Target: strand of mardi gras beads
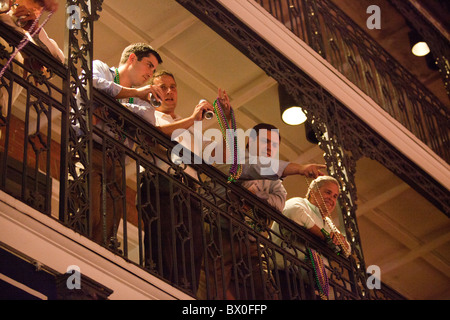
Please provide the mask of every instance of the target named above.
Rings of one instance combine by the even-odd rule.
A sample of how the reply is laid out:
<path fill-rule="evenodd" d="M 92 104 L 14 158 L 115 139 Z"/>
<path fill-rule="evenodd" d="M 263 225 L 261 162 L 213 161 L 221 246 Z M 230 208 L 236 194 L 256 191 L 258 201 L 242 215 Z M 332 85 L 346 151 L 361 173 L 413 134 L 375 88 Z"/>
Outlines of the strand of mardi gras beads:
<path fill-rule="evenodd" d="M 115 72 L 114 81 L 116 84 L 120 84 L 120 80 L 118 68 L 115 68 Z M 131 96 L 128 100 L 129 103 L 132 104 L 134 103 L 134 98 L 132 97 Z M 118 100 L 119 102 L 121 101 L 119 100 Z"/>
<path fill-rule="evenodd" d="M 230 168 L 228 180 L 228 183 L 235 182 L 240 176 L 242 172 L 242 167 L 240 163 L 238 163 L 238 153 L 236 131 L 236 124 L 234 112 L 230 106 L 231 124 L 231 129 L 227 120 L 223 110 L 220 104 L 219 98 L 213 102 L 214 112 L 216 115 L 223 138 L 225 141 L 227 149 L 230 150 L 231 154 L 233 157 L 233 162 Z M 232 145 L 230 145 L 230 141 L 233 141 Z"/>
<path fill-rule="evenodd" d="M 315 275 L 316 283 L 318 288 L 319 294 L 322 300 L 326 300 L 328 298 L 329 288 L 328 276 L 326 274 L 326 270 L 324 266 L 323 261 L 319 254 L 313 249 L 308 248 L 308 250 L 310 254 L 310 258 L 313 268 Z"/>
<path fill-rule="evenodd" d="M 231 107 L 230 109 L 232 125 L 232 129 L 233 129 L 230 133 L 233 135 L 234 139 L 234 151 L 233 172 L 233 180 L 231 181 L 236 181 L 240 176 L 242 172 L 242 166 L 238 162 L 239 157 L 238 142 L 237 138 L 236 133 L 237 126 L 233 109 Z"/>
<path fill-rule="evenodd" d="M 220 105 L 220 101 L 217 99 L 214 103 L 214 107 L 215 113 L 217 117 L 221 131 L 227 147 L 230 151 L 234 157 L 233 158 L 233 163 L 230 169 L 230 175 L 228 178 L 228 182 L 230 183 L 238 179 L 242 171 L 241 165 L 237 163 L 238 155 L 237 143 L 237 139 L 238 138 L 234 137 L 234 148 L 232 149 L 229 142 L 234 135 L 236 129 L 236 125 L 234 113 L 233 109 L 230 110 L 232 123 L 230 127 L 234 130 L 229 130 L 230 128 L 228 124 L 226 117 Z"/>

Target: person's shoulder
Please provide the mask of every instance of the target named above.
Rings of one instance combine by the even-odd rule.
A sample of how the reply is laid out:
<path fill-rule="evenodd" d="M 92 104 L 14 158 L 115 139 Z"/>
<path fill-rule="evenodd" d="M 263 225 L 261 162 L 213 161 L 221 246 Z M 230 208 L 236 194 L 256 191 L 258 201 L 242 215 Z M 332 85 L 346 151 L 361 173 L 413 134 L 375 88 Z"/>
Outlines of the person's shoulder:
<path fill-rule="evenodd" d="M 293 197 L 286 200 L 284 211 L 289 212 L 295 211 L 299 209 L 299 208 L 303 208 L 303 209 L 307 207 L 306 199 L 301 197 Z"/>
<path fill-rule="evenodd" d="M 289 201 L 289 204 L 293 205 L 300 204 L 304 204 L 306 199 L 301 197 L 292 197 L 287 200 L 287 204 Z"/>
<path fill-rule="evenodd" d="M 104 62 L 100 60 L 93 60 L 93 69 L 94 75 L 105 75 L 109 72 L 113 73 L 115 71 L 113 71 L 114 69 L 109 66 Z"/>
<path fill-rule="evenodd" d="M 107 64 L 100 60 L 93 60 L 93 65 L 96 66 L 101 66 L 109 68 L 109 66 Z"/>
<path fill-rule="evenodd" d="M 113 68 L 111 67 L 106 63 L 100 60 L 93 60 L 93 68 L 99 70 L 101 70 L 105 72 L 108 70 L 113 70 Z"/>

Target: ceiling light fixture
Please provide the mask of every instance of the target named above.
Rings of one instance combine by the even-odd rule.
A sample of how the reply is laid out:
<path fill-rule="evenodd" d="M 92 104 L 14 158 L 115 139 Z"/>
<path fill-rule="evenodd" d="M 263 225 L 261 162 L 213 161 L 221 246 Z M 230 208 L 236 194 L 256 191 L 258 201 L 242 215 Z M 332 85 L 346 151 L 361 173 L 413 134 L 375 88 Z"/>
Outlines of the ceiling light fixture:
<path fill-rule="evenodd" d="M 289 125 L 299 125 L 305 122 L 307 118 L 299 104 L 295 102 L 291 95 L 288 94 L 285 88 L 280 85 L 279 84 L 278 89 L 281 116 L 283 121 L 284 122 Z"/>
<path fill-rule="evenodd" d="M 427 44 L 417 31 L 413 30 L 408 33 L 409 38 L 411 47 L 411 50 L 413 54 L 420 57 L 425 56 L 430 52 L 430 50 Z"/>

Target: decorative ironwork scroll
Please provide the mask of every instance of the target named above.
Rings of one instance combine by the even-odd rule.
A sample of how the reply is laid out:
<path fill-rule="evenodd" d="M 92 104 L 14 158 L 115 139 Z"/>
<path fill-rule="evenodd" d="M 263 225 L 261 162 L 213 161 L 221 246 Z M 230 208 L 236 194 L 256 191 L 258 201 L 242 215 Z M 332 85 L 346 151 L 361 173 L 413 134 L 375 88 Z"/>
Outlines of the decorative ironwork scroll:
<path fill-rule="evenodd" d="M 92 110 L 91 106 L 92 96 L 92 71 L 93 49 L 93 31 L 94 23 L 99 17 L 97 12 L 101 10 L 102 0 L 81 1 L 77 0 L 67 0 L 66 7 L 66 20 L 70 22 L 75 18 L 80 18 L 71 28 L 66 28 L 66 54 L 68 66 L 69 78 L 66 84 L 67 92 L 71 92 L 67 97 L 67 105 L 71 110 L 67 116 L 68 124 L 63 135 L 66 140 L 62 160 L 65 159 L 66 166 L 61 166 L 61 187 L 60 220 L 73 229 L 84 235 L 90 235 L 91 224 L 89 220 L 91 209 L 90 195 L 91 191 L 90 181 L 91 163 L 90 159 L 92 150 Z M 76 17 L 73 17 L 71 8 L 78 8 Z M 74 128 L 75 123 L 79 126 L 78 131 Z M 75 99 L 78 94 L 82 99 Z M 85 103 L 77 103 L 77 101 L 85 101 Z"/>

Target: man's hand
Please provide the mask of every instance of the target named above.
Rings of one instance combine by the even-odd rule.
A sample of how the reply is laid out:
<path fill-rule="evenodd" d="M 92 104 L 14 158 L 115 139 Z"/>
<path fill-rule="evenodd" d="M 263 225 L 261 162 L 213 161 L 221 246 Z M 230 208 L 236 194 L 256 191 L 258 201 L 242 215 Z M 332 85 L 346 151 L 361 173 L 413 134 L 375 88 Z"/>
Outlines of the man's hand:
<path fill-rule="evenodd" d="M 324 175 L 325 174 L 319 170 L 326 170 L 326 165 L 316 164 L 306 164 L 304 165 L 292 162 L 288 164 L 283 173 L 283 177 L 292 175 L 296 175 L 299 174 L 309 178 L 314 178 L 314 179 L 320 176 Z"/>
<path fill-rule="evenodd" d="M 351 248 L 345 237 L 340 233 L 338 232 L 332 232 L 331 231 L 330 236 L 334 245 L 339 246 L 343 251 L 345 256 L 347 257 L 349 256 L 351 252 Z"/>
<path fill-rule="evenodd" d="M 213 107 L 211 103 L 205 100 L 201 100 L 195 107 L 191 117 L 194 121 L 202 121 L 203 119 L 203 112 L 208 111 L 213 111 Z"/>
<path fill-rule="evenodd" d="M 314 179 L 325 174 L 320 171 L 322 169 L 326 169 L 326 165 L 316 164 L 307 164 L 305 165 L 300 165 L 303 167 L 301 167 L 299 172 L 300 174 L 310 178 L 314 178 Z"/>
<path fill-rule="evenodd" d="M 225 90 L 221 91 L 223 90 L 219 88 L 218 91 L 218 99 L 221 107 L 228 121 L 229 120 L 230 122 L 231 118 L 231 104 L 228 96 Z"/>
<path fill-rule="evenodd" d="M 145 85 L 147 86 L 140 87 L 135 89 L 135 96 L 150 103 L 151 103 L 150 98 L 150 94 L 153 94 L 157 100 L 162 101 L 164 98 L 164 93 L 162 89 L 158 86 L 154 85 Z"/>

